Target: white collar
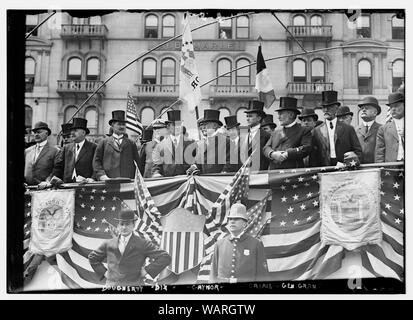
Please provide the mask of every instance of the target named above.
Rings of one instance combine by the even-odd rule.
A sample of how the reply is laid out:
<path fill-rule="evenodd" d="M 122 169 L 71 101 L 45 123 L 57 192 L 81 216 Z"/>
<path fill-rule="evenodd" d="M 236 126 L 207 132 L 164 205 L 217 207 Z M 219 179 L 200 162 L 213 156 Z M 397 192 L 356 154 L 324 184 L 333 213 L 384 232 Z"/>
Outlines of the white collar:
<path fill-rule="evenodd" d="M 230 240 L 236 239 L 240 239 L 241 235 L 242 237 L 243 232 L 241 232 L 238 236 L 234 236 L 231 232 L 230 235 Z"/>
<path fill-rule="evenodd" d="M 404 124 L 404 117 L 403 117 L 400 119 L 393 118 L 393 119 L 397 125 Z"/>
<path fill-rule="evenodd" d="M 259 130 L 260 128 L 260 124 L 257 124 L 257 125 L 250 127 L 250 132 L 255 132 Z"/>
<path fill-rule="evenodd" d="M 364 127 L 365 126 L 371 127 L 375 121 L 376 120 L 373 120 L 366 122 L 363 120 L 362 122 Z"/>
<path fill-rule="evenodd" d="M 43 141 L 42 142 L 37 144 L 36 146 L 39 147 L 43 148 L 47 143 L 47 139 Z"/>
<path fill-rule="evenodd" d="M 81 142 L 77 143 L 75 142 L 76 145 L 79 145 L 80 148 L 82 148 L 84 144 L 86 139 L 85 139 Z"/>
<path fill-rule="evenodd" d="M 124 137 L 124 135 L 120 136 L 114 133 L 112 135 L 114 138 L 120 140 L 118 139 L 123 139 Z"/>
<path fill-rule="evenodd" d="M 285 127 L 283 128 L 290 128 L 294 126 L 297 122 L 296 118 L 291 124 L 283 126 Z"/>
<path fill-rule="evenodd" d="M 124 243 L 128 243 L 129 240 L 133 233 L 134 232 L 131 233 L 127 236 L 125 237 L 121 235 L 120 238 L 121 239 L 119 240 L 124 239 Z"/>
<path fill-rule="evenodd" d="M 326 124 L 329 129 L 330 129 L 330 122 L 334 123 L 333 124 L 333 128 L 335 128 L 337 123 L 337 117 L 336 117 L 332 120 L 326 120 Z"/>

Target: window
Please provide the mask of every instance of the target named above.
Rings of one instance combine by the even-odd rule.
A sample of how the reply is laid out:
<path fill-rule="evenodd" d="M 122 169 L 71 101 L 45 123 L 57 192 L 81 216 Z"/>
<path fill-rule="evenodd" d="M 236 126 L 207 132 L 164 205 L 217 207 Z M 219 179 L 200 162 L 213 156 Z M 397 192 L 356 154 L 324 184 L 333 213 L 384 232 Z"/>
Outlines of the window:
<path fill-rule="evenodd" d="M 249 18 L 245 16 L 240 16 L 242 17 L 238 17 L 236 21 L 236 37 L 239 39 L 248 39 L 249 37 Z"/>
<path fill-rule="evenodd" d="M 307 81 L 306 72 L 306 63 L 304 60 L 300 59 L 296 59 L 293 63 L 293 82 L 305 82 Z"/>
<path fill-rule="evenodd" d="M 64 123 L 65 123 L 69 122 L 74 114 L 77 110 L 77 107 L 75 106 L 69 106 L 65 109 L 64 116 Z"/>
<path fill-rule="evenodd" d="M 150 124 L 154 119 L 154 110 L 150 107 L 144 107 L 141 112 L 141 117 L 142 125 L 146 126 Z"/>
<path fill-rule="evenodd" d="M 36 15 L 27 15 L 26 18 L 26 33 L 28 33 L 32 31 L 38 24 L 38 16 Z M 37 36 L 38 34 L 38 29 L 32 33 L 32 36 Z"/>
<path fill-rule="evenodd" d="M 219 24 L 219 38 L 222 39 L 232 39 L 232 19 L 226 19 L 228 20 L 221 21 Z"/>
<path fill-rule="evenodd" d="M 175 75 L 175 62 L 173 59 L 167 58 L 162 61 L 161 68 L 161 84 L 166 85 L 174 85 L 176 84 Z"/>
<path fill-rule="evenodd" d="M 71 58 L 70 60 L 69 58 L 68 65 L 67 80 L 81 80 L 82 61 L 78 58 Z"/>
<path fill-rule="evenodd" d="M 143 62 L 142 82 L 142 84 L 156 84 L 156 68 L 157 68 L 156 64 L 156 60 L 149 58 L 150 59 L 145 59 Z"/>
<path fill-rule="evenodd" d="M 89 58 L 87 62 L 87 75 L 86 79 L 89 80 L 99 80 L 100 76 L 100 63 L 98 58 Z"/>
<path fill-rule="evenodd" d="M 34 83 L 35 73 L 35 61 L 34 59 L 30 57 L 26 57 L 25 62 L 25 91 L 28 92 L 33 92 Z"/>
<path fill-rule="evenodd" d="M 31 129 L 32 127 L 32 114 L 33 112 L 31 107 L 27 105 L 25 105 L 25 128 L 27 128 Z"/>
<path fill-rule="evenodd" d="M 325 82 L 325 65 L 323 60 L 319 59 L 316 59 L 311 62 L 311 82 Z"/>
<path fill-rule="evenodd" d="M 242 86 L 246 85 L 250 85 L 250 67 L 246 67 L 236 71 L 236 85 L 242 85 Z M 238 68 L 250 64 L 249 60 L 245 59 L 238 59 L 236 63 L 236 68 Z"/>
<path fill-rule="evenodd" d="M 372 94 L 372 78 L 371 65 L 369 61 L 364 59 L 359 62 L 358 67 L 358 82 L 359 94 Z"/>
<path fill-rule="evenodd" d="M 144 38 L 158 38 L 158 17 L 154 15 L 148 15 L 145 19 L 145 29 Z"/>
<path fill-rule="evenodd" d="M 225 73 L 231 71 L 231 61 L 227 59 L 219 59 L 217 67 L 218 65 L 217 75 L 220 76 L 220 75 Z M 232 82 L 231 77 L 231 73 L 229 73 L 217 79 L 217 84 L 220 85 L 231 85 Z"/>
<path fill-rule="evenodd" d="M 98 126 L 98 115 L 96 107 L 92 106 L 89 106 L 85 111 L 85 118 L 87 121 L 87 126 L 90 131 L 91 134 L 97 134 Z"/>
<path fill-rule="evenodd" d="M 163 38 L 167 38 L 174 37 L 175 35 L 175 17 L 171 15 L 166 15 L 163 17 L 162 28 L 162 36 Z"/>
<path fill-rule="evenodd" d="M 219 109 L 220 113 L 220 121 L 224 124 L 225 124 L 225 120 L 224 118 L 230 115 L 230 113 L 228 109 L 224 107 Z"/>
<path fill-rule="evenodd" d="M 306 24 L 305 17 L 301 15 L 296 15 L 293 19 L 293 25 L 296 26 L 305 26 Z"/>
<path fill-rule="evenodd" d="M 370 15 L 361 15 L 357 20 L 357 26 L 356 33 L 359 38 L 370 38 L 371 36 L 370 19 Z"/>
<path fill-rule="evenodd" d="M 393 62 L 392 71 L 392 82 L 393 92 L 397 91 L 404 82 L 404 61 L 399 59 Z"/>
<path fill-rule="evenodd" d="M 90 17 L 90 25 L 100 25 L 102 24 L 101 17 L 99 16 L 93 16 L 95 17 Z"/>
<path fill-rule="evenodd" d="M 322 17 L 319 15 L 315 15 L 311 17 L 310 21 L 310 25 L 313 26 L 321 26 L 322 24 Z"/>
<path fill-rule="evenodd" d="M 245 108 L 242 108 L 238 109 L 236 114 L 237 116 L 237 120 L 240 124 L 242 126 L 247 126 L 247 123 L 245 111 L 248 110 Z"/>
<path fill-rule="evenodd" d="M 72 24 L 75 25 L 85 25 L 89 24 L 89 18 L 83 18 L 73 17 L 72 20 Z"/>
<path fill-rule="evenodd" d="M 404 19 L 397 18 L 397 16 L 394 16 L 392 19 L 392 39 L 404 39 L 405 32 L 404 31 Z"/>

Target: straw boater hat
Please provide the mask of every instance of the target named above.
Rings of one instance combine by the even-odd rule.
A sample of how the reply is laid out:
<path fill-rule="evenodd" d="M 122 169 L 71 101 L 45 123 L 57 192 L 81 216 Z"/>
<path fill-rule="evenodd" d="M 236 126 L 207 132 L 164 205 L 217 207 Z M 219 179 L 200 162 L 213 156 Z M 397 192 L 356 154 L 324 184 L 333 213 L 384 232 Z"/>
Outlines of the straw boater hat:
<path fill-rule="evenodd" d="M 113 119 L 109 120 L 109 125 L 111 125 L 113 121 L 127 123 L 125 116 L 125 111 L 121 110 L 116 110 L 112 112 L 112 118 Z"/>
<path fill-rule="evenodd" d="M 249 103 L 247 110 L 243 112 L 247 113 L 256 113 L 260 115 L 264 118 L 266 115 L 266 114 L 263 109 L 264 107 L 264 102 L 256 100 L 250 100 Z"/>
<path fill-rule="evenodd" d="M 395 93 L 391 93 L 388 97 L 388 104 L 385 105 L 389 106 L 394 103 L 403 101 L 404 103 L 405 99 L 404 94 L 400 92 L 393 92 Z"/>
<path fill-rule="evenodd" d="M 302 113 L 297 117 L 301 120 L 305 118 L 313 117 L 314 119 L 314 121 L 316 121 L 318 120 L 318 116 L 315 112 L 313 108 L 304 107 Z"/>
<path fill-rule="evenodd" d="M 375 97 L 369 96 L 367 96 L 362 99 L 358 105 L 361 109 L 361 107 L 367 105 L 375 107 L 377 110 L 377 114 L 378 116 L 381 112 L 381 108 L 379 104 L 378 105 L 378 101 Z"/>
<path fill-rule="evenodd" d="M 226 126 L 225 124 L 226 129 L 231 129 L 235 127 L 240 126 L 240 124 L 237 120 L 237 116 L 236 115 L 232 115 L 224 118 L 225 122 Z"/>
<path fill-rule="evenodd" d="M 85 130 L 86 134 L 89 134 L 90 132 L 88 128 L 87 127 L 87 120 L 82 118 L 75 118 L 74 117 L 73 122 L 71 129 L 81 129 Z"/>
<path fill-rule="evenodd" d="M 301 113 L 299 109 L 297 107 L 297 99 L 292 97 L 280 97 L 280 106 L 279 108 L 275 110 L 277 112 L 287 110 L 293 111 L 299 114 Z"/>
<path fill-rule="evenodd" d="M 337 91 L 331 90 L 329 91 L 322 91 L 322 100 L 321 105 L 323 106 L 327 106 L 331 105 L 336 104 L 340 107 L 341 103 L 337 101 L 338 94 Z"/>
<path fill-rule="evenodd" d="M 31 131 L 35 133 L 35 132 L 39 130 L 44 129 L 48 131 L 48 135 L 52 134 L 51 133 L 51 132 L 50 128 L 49 128 L 47 123 L 39 121 L 39 122 L 36 123 L 34 127 Z"/>

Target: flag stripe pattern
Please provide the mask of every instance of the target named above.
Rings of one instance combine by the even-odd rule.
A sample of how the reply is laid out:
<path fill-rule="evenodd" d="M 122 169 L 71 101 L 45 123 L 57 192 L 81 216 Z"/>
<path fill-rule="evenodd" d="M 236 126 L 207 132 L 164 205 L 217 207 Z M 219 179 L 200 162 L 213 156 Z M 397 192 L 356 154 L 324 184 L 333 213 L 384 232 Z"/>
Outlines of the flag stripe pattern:
<path fill-rule="evenodd" d="M 261 44 L 258 48 L 256 68 L 257 68 L 256 73 L 256 83 L 255 87 L 258 92 L 260 101 L 264 102 L 266 108 L 269 108 L 274 103 L 276 98 L 274 90 L 268 73 L 268 69 L 266 67 L 265 61 L 263 57 L 261 49 Z"/>
<path fill-rule="evenodd" d="M 142 131 L 143 129 L 142 124 L 139 118 L 138 111 L 133 99 L 129 93 L 128 94 L 127 98 L 126 115 L 127 124 L 126 122 L 126 128 L 136 133 L 137 134 L 142 135 Z"/>

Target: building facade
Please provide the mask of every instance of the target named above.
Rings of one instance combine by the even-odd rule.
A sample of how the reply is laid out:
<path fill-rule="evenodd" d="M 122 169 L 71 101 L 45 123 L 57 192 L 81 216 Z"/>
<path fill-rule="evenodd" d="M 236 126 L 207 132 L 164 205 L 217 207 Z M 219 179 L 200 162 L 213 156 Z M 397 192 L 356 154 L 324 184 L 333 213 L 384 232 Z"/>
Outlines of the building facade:
<path fill-rule="evenodd" d="M 255 65 L 241 69 L 212 81 L 216 77 L 229 71 L 253 63 L 260 43 L 270 77 L 278 100 L 267 112 L 273 114 L 281 96 L 293 96 L 299 100 L 299 106 L 319 107 L 322 90 L 336 90 L 343 105 L 348 105 L 354 113 L 353 126 L 359 123 L 357 102 L 367 95 L 375 96 L 385 111 L 388 94 L 398 88 L 404 80 L 404 20 L 394 12 L 362 13 L 355 19 L 339 12 L 327 13 L 322 11 L 292 12 L 275 13 L 288 31 L 268 12 L 257 13 L 219 22 L 192 32 L 196 61 L 200 79 L 202 99 L 199 109 L 212 108 L 220 110 L 222 117 L 236 114 L 240 122 L 245 125 L 245 111 L 248 101 L 257 97 L 255 86 Z M 31 127 L 37 121 L 47 121 L 55 136 L 61 129 L 60 125 L 70 119 L 74 113 L 87 119 L 92 138 L 102 136 L 108 132 L 111 112 L 116 109 L 126 109 L 127 93 L 131 94 L 137 104 L 143 124 L 147 125 L 167 107 L 176 101 L 179 95 L 179 72 L 182 41 L 180 37 L 162 46 L 163 42 L 182 33 L 182 21 L 184 12 L 118 12 L 96 17 L 91 10 L 90 18 L 75 18 L 66 13 L 59 13 L 42 26 L 26 41 L 26 91 L 25 95 L 26 127 Z M 107 83 L 81 110 L 77 109 L 97 87 L 121 68 L 144 53 L 142 58 L 132 64 Z M 191 30 L 204 25 L 214 19 L 195 16 L 190 16 Z M 28 30 L 47 17 L 46 13 L 27 17 Z M 385 122 L 386 112 L 382 112 L 377 121 Z M 196 119 L 183 119 L 188 123 Z M 156 50 L 146 53 L 157 46 Z"/>

